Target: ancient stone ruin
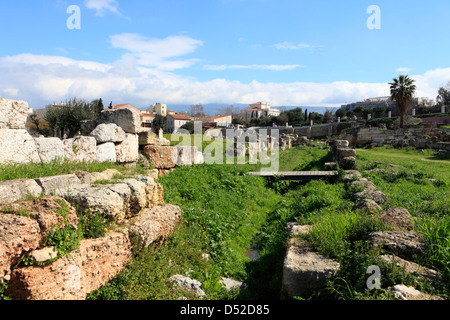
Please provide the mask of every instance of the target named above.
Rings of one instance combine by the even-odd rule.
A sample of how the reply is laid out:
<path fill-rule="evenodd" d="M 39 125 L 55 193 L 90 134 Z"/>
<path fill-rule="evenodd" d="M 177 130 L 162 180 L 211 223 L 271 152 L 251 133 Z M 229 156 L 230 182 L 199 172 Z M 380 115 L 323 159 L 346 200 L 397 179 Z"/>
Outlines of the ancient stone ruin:
<path fill-rule="evenodd" d="M 180 207 L 164 203 L 164 189 L 157 181 L 159 169 L 147 170 L 147 175 L 125 176 L 118 171 L 110 169 L 103 172 L 92 173 L 77 171 L 65 175 L 5 181 L 0 182 L 0 282 L 6 281 L 8 285 L 8 295 L 14 299 L 39 300 L 82 300 L 91 292 L 99 288 L 123 270 L 131 258 L 131 252 L 163 240 L 172 233 L 181 217 Z M 111 161 L 125 164 L 136 163 L 139 159 L 139 146 L 168 144 L 161 139 L 153 139 L 151 133 L 141 133 L 139 116 L 129 110 L 105 111 L 96 121 L 84 123 L 85 135 L 63 140 L 58 138 L 32 137 L 24 127 L 29 111 L 27 102 L 0 99 L 0 164 L 13 164 L 36 163 L 64 160 L 75 161 Z M 102 218 L 114 225 L 114 230 L 105 230 L 104 237 L 91 239 L 73 239 L 77 244 L 77 248 L 67 253 L 60 253 L 57 248 L 46 244 L 50 234 L 60 231 L 68 234 L 79 227 L 79 216 L 88 213 Z M 178 157 L 179 153 L 174 152 L 173 167 L 181 163 Z"/>
<path fill-rule="evenodd" d="M 359 210 L 387 224 L 393 230 L 374 232 L 369 234 L 367 239 L 372 246 L 380 249 L 380 258 L 389 263 L 394 264 L 402 268 L 407 272 L 414 274 L 432 281 L 437 277 L 441 276 L 439 272 L 425 267 L 411 261 L 413 259 L 420 259 L 426 255 L 426 246 L 423 236 L 413 230 L 411 216 L 405 208 L 390 208 L 384 211 L 380 205 L 387 201 L 387 196 L 378 190 L 374 184 L 365 178 L 356 170 L 347 170 L 344 177 L 348 190 L 355 190 L 352 198 L 355 203 L 353 210 Z M 283 267 L 282 288 L 282 297 L 290 298 L 306 296 L 325 287 L 327 277 L 339 271 L 339 263 L 320 254 L 313 249 L 304 236 L 312 230 L 313 226 L 302 226 L 295 223 L 289 223 L 286 229 L 288 237 L 288 245 Z M 414 288 L 399 284 L 388 288 L 395 298 L 402 300 L 443 300 L 440 297 L 422 293 Z"/>

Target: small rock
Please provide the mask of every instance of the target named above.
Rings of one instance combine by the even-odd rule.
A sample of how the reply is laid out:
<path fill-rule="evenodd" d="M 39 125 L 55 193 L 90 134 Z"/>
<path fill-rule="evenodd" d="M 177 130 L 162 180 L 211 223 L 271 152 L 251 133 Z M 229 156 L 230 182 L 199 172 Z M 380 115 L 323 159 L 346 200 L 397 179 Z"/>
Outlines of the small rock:
<path fill-rule="evenodd" d="M 245 283 L 229 278 L 222 277 L 220 281 L 220 283 L 224 285 L 225 290 L 230 291 L 236 289 L 240 290 L 241 291 L 245 289 Z"/>
<path fill-rule="evenodd" d="M 388 288 L 389 291 L 393 293 L 394 297 L 400 300 L 443 300 L 443 299 L 437 296 L 435 296 L 423 293 L 419 291 L 412 287 L 410 287 L 403 285 L 396 285 Z"/>
<path fill-rule="evenodd" d="M 198 297 L 202 298 L 206 296 L 205 292 L 201 289 L 202 284 L 200 281 L 191 279 L 191 278 L 180 275 L 174 275 L 169 278 L 169 282 L 173 283 L 174 285 L 186 290 L 188 290 L 194 292 Z"/>
<path fill-rule="evenodd" d="M 363 199 L 356 203 L 355 206 L 351 209 L 354 211 L 358 210 L 362 210 L 368 212 L 368 213 L 372 211 L 375 212 L 382 210 L 382 207 L 377 204 L 374 200 L 370 199 Z"/>
<path fill-rule="evenodd" d="M 56 258 L 58 253 L 55 247 L 48 247 L 41 249 L 32 251 L 29 255 L 35 263 L 42 263 L 50 260 Z"/>

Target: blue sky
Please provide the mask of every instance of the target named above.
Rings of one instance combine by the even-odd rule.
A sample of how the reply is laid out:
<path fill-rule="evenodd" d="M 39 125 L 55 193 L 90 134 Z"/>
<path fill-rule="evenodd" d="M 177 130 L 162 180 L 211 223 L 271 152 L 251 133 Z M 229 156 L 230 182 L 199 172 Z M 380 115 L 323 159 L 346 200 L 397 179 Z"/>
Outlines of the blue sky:
<path fill-rule="evenodd" d="M 217 103 L 230 104 L 263 101 L 276 106 L 338 106 L 370 97 L 388 95 L 389 89 L 387 83 L 400 74 L 408 74 L 417 81 L 417 96 L 436 98 L 438 88 L 450 82 L 449 35 L 450 2 L 446 0 L 414 1 L 356 0 L 318 0 L 312 1 L 290 0 L 53 0 L 0 0 L 0 42 L 0 97 L 28 101 L 31 108 L 40 108 L 52 102 L 60 102 L 72 97 L 90 100 L 100 97 L 108 103 L 130 103 L 141 108 L 157 102 L 172 104 Z M 80 29 L 69 29 L 66 22 L 73 14 L 66 11 L 71 4 L 80 8 Z M 368 29 L 367 22 L 375 14 L 366 10 L 374 4 L 380 11 L 379 29 Z"/>

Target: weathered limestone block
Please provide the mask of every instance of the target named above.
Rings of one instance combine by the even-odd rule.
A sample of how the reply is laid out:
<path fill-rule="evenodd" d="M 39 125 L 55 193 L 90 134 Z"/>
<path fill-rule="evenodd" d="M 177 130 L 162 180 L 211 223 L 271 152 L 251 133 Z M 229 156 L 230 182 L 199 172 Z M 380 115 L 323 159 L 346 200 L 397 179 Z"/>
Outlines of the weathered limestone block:
<path fill-rule="evenodd" d="M 13 214 L 0 213 L 0 283 L 5 277 L 9 277 L 10 267 L 20 261 L 23 255 L 24 254 L 39 247 L 41 240 L 40 228 L 37 222 L 33 219 Z"/>
<path fill-rule="evenodd" d="M 424 257 L 426 249 L 426 244 L 422 235 L 414 232 L 396 231 L 380 231 L 369 234 L 368 239 L 374 247 L 381 247 L 386 250 L 394 254 L 407 259 L 413 259 L 417 257 Z"/>
<path fill-rule="evenodd" d="M 95 137 L 98 144 L 110 142 L 117 143 L 123 142 L 125 140 L 126 136 L 125 132 L 122 128 L 117 125 L 113 123 L 104 123 L 97 126 L 90 134 L 90 136 Z"/>
<path fill-rule="evenodd" d="M 345 140 L 335 140 L 331 142 L 331 146 L 335 148 L 348 148 L 349 144 L 349 141 Z"/>
<path fill-rule="evenodd" d="M 369 189 L 376 189 L 375 185 L 370 181 L 365 178 L 361 178 L 361 179 L 354 181 L 350 184 L 350 187 L 354 189 L 356 188 Z"/>
<path fill-rule="evenodd" d="M 240 281 L 235 280 L 231 278 L 221 277 L 222 278 L 218 281 L 225 287 L 223 288 L 227 291 L 236 290 L 242 291 L 246 288 L 246 284 Z"/>
<path fill-rule="evenodd" d="M 354 157 L 345 157 L 338 160 L 338 162 L 340 167 L 345 170 L 351 170 L 355 168 L 356 166 L 356 158 Z"/>
<path fill-rule="evenodd" d="M 146 207 L 148 202 L 147 197 L 146 185 L 144 182 L 134 179 L 124 179 L 123 182 L 128 185 L 132 192 L 130 199 L 130 206 L 129 215 L 134 216 L 138 214 L 142 210 Z"/>
<path fill-rule="evenodd" d="M 65 157 L 65 150 L 63 141 L 58 138 L 35 138 L 34 140 L 41 162 L 45 163 L 49 163 L 55 161 L 63 162 Z"/>
<path fill-rule="evenodd" d="M 352 157 L 356 157 L 356 151 L 355 149 L 345 148 L 337 148 L 336 153 L 337 153 L 337 157 L 340 158 Z"/>
<path fill-rule="evenodd" d="M 75 173 L 82 183 L 83 184 L 90 184 L 96 182 L 94 181 L 106 180 L 110 180 L 114 178 L 116 176 L 120 176 L 121 174 L 118 170 L 114 169 L 108 169 L 102 172 L 93 172 L 91 173 L 83 171 L 79 171 L 75 172 Z"/>
<path fill-rule="evenodd" d="M 122 128 L 126 133 L 136 134 L 140 133 L 141 123 L 140 115 L 136 112 L 132 110 L 124 108 L 125 109 L 108 110 L 102 111 L 97 120 L 100 123 L 113 123 Z"/>
<path fill-rule="evenodd" d="M 339 270 L 339 263 L 333 260 L 329 259 L 318 253 L 312 250 L 304 240 L 297 239 L 294 244 L 290 244 L 284 261 L 282 282 L 282 286 L 284 294 L 291 298 L 298 296 L 304 296 L 312 293 L 313 291 L 322 289 L 325 285 L 326 277 L 333 274 Z"/>
<path fill-rule="evenodd" d="M 28 267 L 14 270 L 12 274 L 8 292 L 13 299 L 22 300 L 84 300 L 89 293 L 96 290 L 115 277 L 127 264 L 130 260 L 131 256 L 131 246 L 126 234 L 118 233 L 111 233 L 102 238 L 81 241 L 79 249 L 71 252 L 70 256 L 66 256 L 55 261 L 49 265 L 42 267 Z"/>
<path fill-rule="evenodd" d="M 17 201 L 29 196 L 34 197 L 39 197 L 43 191 L 36 181 L 32 179 L 17 179 L 19 180 L 0 181 L 0 203 Z"/>
<path fill-rule="evenodd" d="M 375 217 L 380 220 L 385 222 L 395 230 L 400 231 L 402 230 L 409 231 L 413 230 L 413 225 L 411 216 L 407 209 L 403 208 L 391 208 L 386 211 L 376 214 Z"/>
<path fill-rule="evenodd" d="M 177 206 L 166 204 L 166 205 L 144 210 L 140 214 L 140 215 L 132 220 L 132 225 L 129 231 L 130 237 L 133 237 L 137 244 L 147 247 L 151 244 L 159 239 L 165 239 L 171 234 L 181 217 L 181 209 Z"/>
<path fill-rule="evenodd" d="M 80 136 L 71 139 L 67 139 L 63 141 L 65 150 L 65 156 L 67 160 L 77 162 L 88 162 L 95 161 L 97 156 L 96 139 L 93 137 Z"/>
<path fill-rule="evenodd" d="M 139 145 L 153 145 L 157 143 L 156 138 L 156 134 L 151 131 L 143 131 L 139 133 Z"/>
<path fill-rule="evenodd" d="M 74 185 L 81 184 L 80 179 L 74 174 L 66 174 L 68 175 L 63 175 L 47 177 L 39 178 L 35 180 L 42 189 L 43 193 L 46 195 L 53 195 L 64 196 Z"/>
<path fill-rule="evenodd" d="M 353 211 L 360 210 L 364 211 L 368 213 L 374 212 L 374 213 L 379 211 L 382 210 L 382 207 L 377 204 L 374 200 L 370 199 L 363 199 L 358 202 L 355 205 L 352 209 Z"/>
<path fill-rule="evenodd" d="M 193 164 L 203 164 L 204 162 L 204 157 L 202 152 L 196 146 L 192 146 Z"/>
<path fill-rule="evenodd" d="M 286 230 L 288 237 L 290 237 L 283 267 L 282 284 L 282 290 L 283 294 L 290 298 L 298 296 L 304 296 L 309 294 L 316 290 L 322 289 L 325 284 L 326 277 L 337 272 L 340 266 L 338 262 L 327 258 L 320 254 L 314 251 L 304 239 L 294 236 L 309 233 L 313 226 L 300 226 L 294 223 L 289 223 Z"/>
<path fill-rule="evenodd" d="M 25 214 L 30 218 L 36 221 L 39 226 L 41 235 L 44 236 L 50 231 L 64 228 L 68 225 L 70 225 L 75 229 L 77 229 L 78 221 L 78 217 L 75 209 L 63 198 L 50 196 L 51 197 L 38 198 L 31 200 L 24 200 L 13 202 L 9 202 L 0 204 L 0 212 L 5 212 L 18 215 Z"/>
<path fill-rule="evenodd" d="M 360 172 L 356 170 L 346 170 L 345 173 L 343 180 L 347 182 L 358 180 L 362 178 L 362 176 Z"/>
<path fill-rule="evenodd" d="M 175 147 L 169 146 L 148 145 L 143 148 L 142 154 L 149 159 L 154 168 L 159 169 L 168 169 L 173 168 L 177 165 L 173 160 L 172 154 Z"/>
<path fill-rule="evenodd" d="M 85 210 L 103 216 L 108 219 L 116 221 L 122 221 L 126 213 L 125 210 L 125 203 L 123 198 L 117 193 L 113 191 L 106 185 L 93 186 L 87 185 L 79 185 L 74 189 L 69 191 L 68 196 L 69 202 L 75 205 L 78 205 L 81 210 Z"/>
<path fill-rule="evenodd" d="M 426 294 L 419 291 L 412 287 L 410 287 L 403 285 L 396 285 L 388 288 L 389 291 L 393 293 L 394 297 L 400 300 L 421 300 L 419 301 L 426 300 L 443 300 L 443 299 L 437 296 Z"/>
<path fill-rule="evenodd" d="M 138 135 L 134 134 L 126 134 L 125 140 L 119 144 L 115 145 L 116 151 L 116 161 L 120 163 L 128 163 L 137 162 L 139 159 L 139 140 Z"/>
<path fill-rule="evenodd" d="M 170 146 L 170 141 L 167 139 L 163 137 L 159 137 L 161 138 L 156 138 L 156 144 L 160 146 Z"/>
<path fill-rule="evenodd" d="M 199 281 L 185 276 L 179 275 L 174 275 L 169 278 L 169 282 L 173 284 L 174 286 L 179 287 L 186 290 L 191 291 L 197 295 L 200 299 L 207 295 L 205 293 L 201 288 L 203 284 Z"/>
<path fill-rule="evenodd" d="M 160 206 L 164 204 L 164 190 L 162 185 L 158 183 L 153 183 L 148 185 L 147 185 L 145 189 L 147 197 L 147 202 L 149 207 L 152 208 L 158 206 Z"/>
<path fill-rule="evenodd" d="M 369 188 L 366 189 L 360 192 L 355 193 L 353 196 L 354 202 L 358 202 L 364 199 L 371 199 L 375 201 L 376 203 L 380 204 L 387 201 L 387 196 L 383 193 L 382 192 L 375 189 Z"/>
<path fill-rule="evenodd" d="M 31 112 L 27 102 L 23 101 L 18 101 L 0 98 L 0 129 L 26 129 L 26 122 L 28 117 Z"/>
<path fill-rule="evenodd" d="M 40 159 L 37 148 L 35 142 L 33 138 L 26 130 L 22 129 L 0 129 L 0 164 L 10 164 L 12 163 L 17 164 L 36 163 L 40 163 Z"/>
<path fill-rule="evenodd" d="M 96 146 L 96 161 L 101 162 L 99 163 L 106 162 L 116 162 L 117 160 L 115 144 L 111 142 L 107 142 L 109 143 L 104 143 Z"/>
<path fill-rule="evenodd" d="M 200 164 L 204 162 L 203 155 L 198 149 L 196 146 L 176 146 L 173 148 L 172 155 L 172 160 L 178 165 L 186 166 L 190 166 L 196 164 Z"/>
<path fill-rule="evenodd" d="M 431 281 L 441 275 L 441 273 L 435 270 L 431 269 L 421 266 L 416 263 L 403 259 L 393 255 L 389 255 L 385 254 L 387 255 L 382 255 L 379 257 L 389 263 L 394 263 L 402 268 L 409 273 L 418 275 L 423 278 L 426 278 Z"/>

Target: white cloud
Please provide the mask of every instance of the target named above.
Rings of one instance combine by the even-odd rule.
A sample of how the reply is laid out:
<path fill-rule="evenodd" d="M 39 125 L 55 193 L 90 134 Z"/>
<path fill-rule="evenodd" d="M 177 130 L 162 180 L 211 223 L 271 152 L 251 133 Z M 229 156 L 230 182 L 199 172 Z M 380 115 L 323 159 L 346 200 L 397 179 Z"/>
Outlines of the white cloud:
<path fill-rule="evenodd" d="M 118 10 L 119 3 L 115 0 L 85 0 L 85 4 L 88 9 L 92 9 L 96 10 L 96 15 L 98 16 L 102 16 L 108 11 L 112 12 L 116 14 L 120 15 L 119 8 Z"/>
<path fill-rule="evenodd" d="M 164 39 L 151 39 L 138 34 L 130 33 L 125 33 L 121 34 L 113 35 L 110 38 L 111 43 L 114 48 L 118 48 L 126 50 L 137 59 L 137 63 L 143 66 L 153 67 L 164 70 L 172 70 L 189 67 L 198 60 L 194 59 L 176 60 L 170 60 L 173 58 L 186 55 L 195 51 L 199 46 L 203 45 L 203 42 L 186 36 L 171 36 Z"/>
<path fill-rule="evenodd" d="M 290 42 L 285 41 L 285 42 L 278 43 L 274 45 L 275 48 L 280 49 L 294 50 L 305 49 L 313 48 L 314 46 L 307 44 L 303 42 L 298 43 Z"/>
<path fill-rule="evenodd" d="M 258 70 L 262 70 L 279 71 L 292 70 L 298 68 L 305 67 L 303 66 L 298 64 L 286 65 L 261 65 L 253 64 L 251 65 L 206 65 L 205 64 L 204 69 L 209 70 L 218 71 L 230 69 L 243 69 Z"/>
<path fill-rule="evenodd" d="M 0 97 L 29 101 L 31 108 L 41 108 L 50 103 L 64 101 L 69 98 L 75 97 L 90 100 L 102 97 L 106 105 L 111 101 L 116 104 L 121 103 L 130 103 L 138 107 L 143 108 L 157 101 L 172 104 L 210 103 L 214 102 L 229 103 L 251 103 L 255 101 L 267 101 L 273 105 L 320 106 L 338 107 L 342 104 L 354 102 L 370 97 L 389 95 L 389 84 L 385 83 L 366 83 L 341 81 L 328 83 L 298 82 L 281 83 L 253 81 L 249 83 L 224 79 L 216 79 L 209 81 L 198 81 L 192 78 L 179 76 L 165 70 L 140 65 L 134 53 L 127 53 L 119 60 L 111 64 L 104 64 L 91 61 L 81 61 L 63 57 L 25 54 L 16 56 L 0 57 Z M 420 75 L 410 75 L 416 80 L 417 96 L 435 98 L 439 88 L 450 80 L 450 67 L 428 71 Z"/>
<path fill-rule="evenodd" d="M 407 67 L 399 67 L 401 68 L 397 68 L 396 71 L 402 73 L 406 73 L 406 74 L 410 72 L 412 69 Z"/>

